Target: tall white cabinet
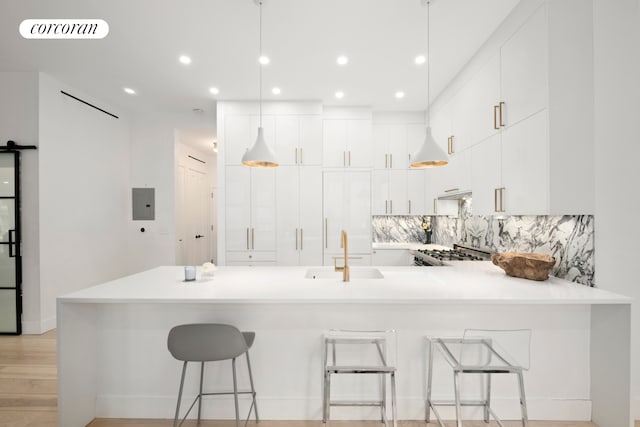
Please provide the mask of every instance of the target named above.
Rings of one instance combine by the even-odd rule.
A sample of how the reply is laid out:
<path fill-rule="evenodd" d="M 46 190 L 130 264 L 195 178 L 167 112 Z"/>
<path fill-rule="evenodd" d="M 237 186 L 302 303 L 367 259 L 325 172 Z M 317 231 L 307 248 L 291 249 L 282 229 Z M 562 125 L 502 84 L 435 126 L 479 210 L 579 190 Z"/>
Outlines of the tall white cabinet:
<path fill-rule="evenodd" d="M 322 214 L 322 171 L 320 166 L 296 166 L 287 165 L 276 168 L 277 227 L 278 232 L 277 251 L 277 265 L 322 265 L 323 253 L 322 246 L 323 242 L 322 233 L 323 229 Z"/>
<path fill-rule="evenodd" d="M 348 235 L 349 254 L 354 256 L 353 264 L 371 264 L 371 172 L 362 170 L 355 171 L 325 170 L 323 174 L 323 196 L 324 204 L 323 208 L 324 226 L 324 265 L 333 265 L 333 257 L 342 255 L 340 244 L 341 230 L 347 231 Z"/>
<path fill-rule="evenodd" d="M 275 263 L 276 235 L 275 171 L 271 169 L 248 168 L 243 166 L 228 165 L 225 170 L 225 178 L 227 195 L 225 207 L 226 213 L 226 231 L 225 236 L 227 265 L 250 264 L 257 262 L 271 264 Z"/>

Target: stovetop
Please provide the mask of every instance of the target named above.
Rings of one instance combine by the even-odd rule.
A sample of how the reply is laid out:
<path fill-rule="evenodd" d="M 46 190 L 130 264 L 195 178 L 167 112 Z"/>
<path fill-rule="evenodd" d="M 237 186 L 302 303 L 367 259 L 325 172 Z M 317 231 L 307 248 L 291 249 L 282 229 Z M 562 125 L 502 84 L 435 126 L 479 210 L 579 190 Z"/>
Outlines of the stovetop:
<path fill-rule="evenodd" d="M 455 261 L 482 261 L 489 260 L 492 252 L 485 250 L 457 244 L 454 244 L 454 249 L 422 249 L 415 251 L 413 251 L 415 264 L 428 266 L 439 265 L 445 265 L 446 262 Z"/>

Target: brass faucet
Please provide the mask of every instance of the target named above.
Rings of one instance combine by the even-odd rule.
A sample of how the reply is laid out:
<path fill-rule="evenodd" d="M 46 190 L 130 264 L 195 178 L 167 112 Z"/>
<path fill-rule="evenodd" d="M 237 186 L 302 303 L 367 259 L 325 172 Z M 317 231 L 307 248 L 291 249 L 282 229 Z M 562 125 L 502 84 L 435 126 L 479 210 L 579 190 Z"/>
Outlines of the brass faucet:
<path fill-rule="evenodd" d="M 346 230 L 341 230 L 341 241 L 340 245 L 344 250 L 344 266 L 339 268 L 336 264 L 336 259 L 334 259 L 334 271 L 343 271 L 343 282 L 350 282 L 350 269 L 348 263 L 348 238 Z"/>

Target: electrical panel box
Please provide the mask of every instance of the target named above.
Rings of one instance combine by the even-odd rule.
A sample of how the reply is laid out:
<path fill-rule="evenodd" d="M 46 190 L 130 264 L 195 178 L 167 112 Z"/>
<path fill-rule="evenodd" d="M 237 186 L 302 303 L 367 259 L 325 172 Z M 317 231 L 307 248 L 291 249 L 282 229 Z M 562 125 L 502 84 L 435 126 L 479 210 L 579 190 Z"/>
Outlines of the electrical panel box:
<path fill-rule="evenodd" d="M 155 220 L 155 188 L 132 188 L 132 212 L 133 220 Z"/>

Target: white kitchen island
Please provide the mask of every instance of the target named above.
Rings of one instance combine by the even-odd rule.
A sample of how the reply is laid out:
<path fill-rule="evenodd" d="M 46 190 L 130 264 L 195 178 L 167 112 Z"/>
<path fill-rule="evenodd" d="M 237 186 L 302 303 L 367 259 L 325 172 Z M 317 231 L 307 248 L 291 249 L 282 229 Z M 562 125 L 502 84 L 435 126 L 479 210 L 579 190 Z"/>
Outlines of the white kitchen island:
<path fill-rule="evenodd" d="M 424 419 L 425 375 L 425 336 L 461 336 L 465 328 L 496 329 L 532 328 L 531 369 L 524 374 L 530 419 L 565 420 L 592 420 L 602 427 L 630 427 L 630 298 L 552 278 L 544 283 L 512 278 L 488 262 L 474 262 L 445 267 L 379 267 L 384 279 L 357 279 L 354 267 L 351 282 L 345 284 L 337 279 L 306 279 L 307 267 L 220 267 L 213 277 L 185 283 L 182 267 L 160 267 L 57 298 L 59 402 L 59 425 L 67 427 L 84 426 L 96 417 L 117 418 L 173 418 L 181 366 L 167 351 L 166 341 L 169 328 L 179 324 L 197 322 L 232 323 L 242 330 L 256 330 L 256 341 L 250 352 L 262 419 L 321 419 L 321 337 L 328 329 L 395 329 L 397 338 L 393 357 L 397 365 L 399 419 Z M 502 419 L 518 419 L 519 411 L 515 382 L 495 380 L 492 404 Z M 231 385 L 231 364 L 223 362 L 207 366 L 205 383 L 211 389 L 224 389 Z M 204 399 L 204 418 L 233 419 L 232 397 Z M 453 381 L 444 364 L 436 362 L 433 398 L 447 397 Z M 332 418 L 372 417 L 376 413 L 347 408 L 332 409 Z M 193 364 L 184 387 L 186 400 L 196 392 L 197 370 Z M 240 386 L 248 383 L 242 359 L 238 369 Z M 345 396 L 355 391 L 345 387 L 336 393 Z M 247 410 L 249 401 L 242 401 L 241 410 Z M 445 418 L 453 418 L 453 414 L 442 411 Z M 354 390 L 365 395 L 369 390 Z"/>

